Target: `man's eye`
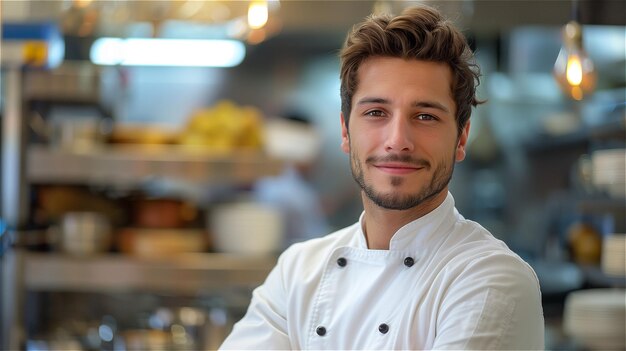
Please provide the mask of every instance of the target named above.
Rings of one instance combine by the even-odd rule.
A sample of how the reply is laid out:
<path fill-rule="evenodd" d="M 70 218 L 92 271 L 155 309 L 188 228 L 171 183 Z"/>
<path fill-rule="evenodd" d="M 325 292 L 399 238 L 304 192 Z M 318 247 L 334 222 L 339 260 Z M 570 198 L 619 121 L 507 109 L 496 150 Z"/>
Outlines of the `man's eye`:
<path fill-rule="evenodd" d="M 385 115 L 384 114 L 382 111 L 378 110 L 373 110 L 365 113 L 366 117 L 367 116 L 381 117 Z"/>
<path fill-rule="evenodd" d="M 432 116 L 434 115 L 426 114 L 420 114 L 415 117 L 419 120 L 422 120 L 427 121 L 436 120 L 436 117 Z"/>

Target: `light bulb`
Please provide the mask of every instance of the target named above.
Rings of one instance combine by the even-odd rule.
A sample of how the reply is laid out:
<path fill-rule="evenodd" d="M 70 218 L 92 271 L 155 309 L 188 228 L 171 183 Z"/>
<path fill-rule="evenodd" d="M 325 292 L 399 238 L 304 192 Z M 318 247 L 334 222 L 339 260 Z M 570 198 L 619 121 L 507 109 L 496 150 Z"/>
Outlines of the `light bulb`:
<path fill-rule="evenodd" d="M 248 24 L 251 29 L 259 29 L 265 26 L 268 20 L 269 14 L 268 4 L 267 1 L 252 1 L 249 6 L 248 11 Z"/>
<path fill-rule="evenodd" d="M 570 86 L 579 86 L 581 83 L 583 78 L 582 65 L 581 61 L 579 56 L 575 54 L 568 56 L 566 71 L 566 77 L 567 81 Z"/>
<path fill-rule="evenodd" d="M 596 79 L 595 69 L 593 63 L 583 48 L 582 41 L 582 28 L 577 22 L 571 21 L 563 28 L 563 45 L 559 53 L 554 66 L 554 75 L 561 88 L 567 95 L 576 100 L 581 100 L 592 93 L 595 87 Z"/>

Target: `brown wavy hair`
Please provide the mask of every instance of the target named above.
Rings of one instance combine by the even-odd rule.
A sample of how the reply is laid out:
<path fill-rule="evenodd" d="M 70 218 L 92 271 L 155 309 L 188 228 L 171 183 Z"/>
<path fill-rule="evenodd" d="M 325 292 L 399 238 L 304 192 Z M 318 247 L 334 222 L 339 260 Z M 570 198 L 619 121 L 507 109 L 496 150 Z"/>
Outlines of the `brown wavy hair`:
<path fill-rule="evenodd" d="M 451 92 L 457 108 L 456 119 L 459 132 L 465 126 L 471 115 L 471 107 L 483 103 L 476 98 L 476 88 L 480 82 L 480 70 L 464 35 L 457 29 L 436 10 L 427 6 L 408 7 L 401 15 L 394 17 L 387 15 L 370 15 L 362 23 L 355 25 L 347 37 L 340 53 L 341 65 L 340 77 L 341 81 L 341 109 L 344 116 L 346 127 L 348 126 L 353 95 L 358 86 L 357 73 L 361 64 L 370 57 L 395 57 L 445 63 L 452 69 L 452 81 Z"/>

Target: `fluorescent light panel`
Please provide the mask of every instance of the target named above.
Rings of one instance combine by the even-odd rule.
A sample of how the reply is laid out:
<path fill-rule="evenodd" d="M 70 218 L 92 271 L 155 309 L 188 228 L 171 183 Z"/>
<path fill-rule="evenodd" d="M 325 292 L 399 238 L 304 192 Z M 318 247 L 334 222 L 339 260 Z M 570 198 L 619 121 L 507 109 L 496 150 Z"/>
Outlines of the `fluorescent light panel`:
<path fill-rule="evenodd" d="M 207 67 L 234 67 L 241 63 L 245 56 L 245 45 L 237 40 L 206 40 L 186 39 L 130 38 L 126 39 L 114 38 L 99 38 L 93 44 L 90 51 L 90 58 L 93 63 L 103 65 L 150 66 L 184 66 Z"/>

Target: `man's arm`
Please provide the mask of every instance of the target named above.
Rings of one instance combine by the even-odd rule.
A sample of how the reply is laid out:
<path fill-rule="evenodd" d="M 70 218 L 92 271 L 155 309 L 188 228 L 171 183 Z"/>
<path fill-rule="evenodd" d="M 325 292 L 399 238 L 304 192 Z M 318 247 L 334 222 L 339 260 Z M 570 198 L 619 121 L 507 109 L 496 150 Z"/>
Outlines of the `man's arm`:
<path fill-rule="evenodd" d="M 283 258 L 282 255 L 275 268 L 271 271 L 263 285 L 254 290 L 251 302 L 245 315 L 234 327 L 231 333 L 221 345 L 220 349 L 254 350 L 263 349 L 269 350 L 274 349 L 291 349 L 289 337 L 287 333 L 286 307 L 287 303 L 285 285 L 282 276 Z"/>
<path fill-rule="evenodd" d="M 441 303 L 437 317 L 437 334 L 433 349 L 444 349 L 503 350 L 507 349 L 526 350 L 544 349 L 544 323 L 541 302 L 541 296 L 537 279 L 531 269 L 514 257 L 498 254 L 475 260 L 466 266 L 450 286 Z"/>

